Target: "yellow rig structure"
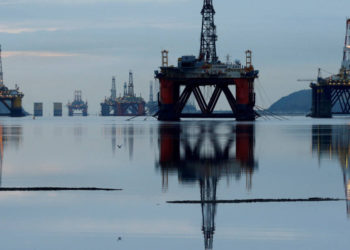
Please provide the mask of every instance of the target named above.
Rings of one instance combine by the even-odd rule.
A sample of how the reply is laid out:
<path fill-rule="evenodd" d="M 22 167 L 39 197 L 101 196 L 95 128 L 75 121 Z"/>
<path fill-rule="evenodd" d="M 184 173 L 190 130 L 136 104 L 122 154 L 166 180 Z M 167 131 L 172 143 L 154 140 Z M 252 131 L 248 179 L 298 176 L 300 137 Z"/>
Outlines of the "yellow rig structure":
<path fill-rule="evenodd" d="M 21 91 L 20 93 L 18 86 L 14 89 L 9 89 L 4 85 L 3 76 L 2 64 L 1 49 L 1 44 L 0 47 L 0 116 L 7 116 L 18 117 L 25 116 L 25 114 L 22 107 L 22 99 L 24 95 Z"/>

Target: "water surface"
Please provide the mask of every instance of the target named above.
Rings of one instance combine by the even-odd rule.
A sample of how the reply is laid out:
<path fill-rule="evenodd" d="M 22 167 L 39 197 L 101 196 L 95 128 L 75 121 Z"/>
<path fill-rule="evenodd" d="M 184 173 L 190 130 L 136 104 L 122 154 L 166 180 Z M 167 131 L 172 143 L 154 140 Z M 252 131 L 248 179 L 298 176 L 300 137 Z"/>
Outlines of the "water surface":
<path fill-rule="evenodd" d="M 83 250 L 96 249 L 225 249 L 347 249 L 350 243 L 350 204 L 347 200 L 327 202 L 259 203 L 224 204 L 214 201 L 257 199 L 306 199 L 311 197 L 350 198 L 350 175 L 349 164 L 350 118 L 338 118 L 331 120 L 313 120 L 301 117 L 291 117 L 288 121 L 260 120 L 254 123 L 239 123 L 229 120 L 221 121 L 199 120 L 176 123 L 160 123 L 152 119 L 139 118 L 129 121 L 124 118 L 75 117 L 71 118 L 56 118 L 20 119 L 0 118 L 1 187 L 91 187 L 124 189 L 116 192 L 90 191 L 34 192 L 0 192 L 0 240 L 3 249 L 79 249 Z M 168 201 L 189 201 L 185 204 L 172 204 Z"/>

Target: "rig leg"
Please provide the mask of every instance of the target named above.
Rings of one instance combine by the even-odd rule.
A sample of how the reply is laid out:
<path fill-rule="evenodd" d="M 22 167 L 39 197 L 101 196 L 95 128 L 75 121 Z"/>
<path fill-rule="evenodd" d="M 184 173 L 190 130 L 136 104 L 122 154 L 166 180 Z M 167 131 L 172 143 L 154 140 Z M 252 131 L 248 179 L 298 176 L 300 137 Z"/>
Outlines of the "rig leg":
<path fill-rule="evenodd" d="M 327 86 L 320 86 L 312 85 L 312 110 L 311 117 L 316 118 L 331 118 L 332 116 L 332 106 L 331 93 L 331 89 Z"/>
<path fill-rule="evenodd" d="M 101 106 L 101 115 L 104 116 L 110 116 L 110 106 L 104 103 L 102 103 Z"/>
<path fill-rule="evenodd" d="M 24 116 L 23 110 L 22 107 L 22 99 L 19 97 L 17 97 L 11 101 L 11 116 L 14 117 L 20 117 Z"/>
<path fill-rule="evenodd" d="M 142 116 L 145 115 L 145 103 L 139 103 L 138 106 L 138 115 Z"/>
<path fill-rule="evenodd" d="M 180 89 L 179 85 L 174 82 L 174 81 L 162 79 L 161 81 L 160 79 L 160 92 L 159 109 L 158 120 L 163 121 L 176 121 L 180 120 L 180 114 L 177 113 L 175 109 L 176 104 L 179 99 L 179 93 Z"/>
<path fill-rule="evenodd" d="M 84 108 L 82 112 L 83 116 L 88 116 L 88 112 L 87 108 Z"/>
<path fill-rule="evenodd" d="M 236 98 L 237 102 L 236 109 L 236 120 L 239 121 L 254 121 L 256 118 L 256 114 L 254 110 L 255 103 L 254 82 L 248 79 L 240 79 L 236 81 Z"/>

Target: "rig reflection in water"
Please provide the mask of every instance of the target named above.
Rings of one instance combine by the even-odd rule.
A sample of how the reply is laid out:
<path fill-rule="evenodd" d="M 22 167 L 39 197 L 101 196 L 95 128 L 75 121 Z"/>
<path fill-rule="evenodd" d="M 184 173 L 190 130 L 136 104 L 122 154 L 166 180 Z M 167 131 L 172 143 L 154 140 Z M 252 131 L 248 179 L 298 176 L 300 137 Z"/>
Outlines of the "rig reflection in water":
<path fill-rule="evenodd" d="M 192 124 L 194 123 L 177 123 L 175 124 L 163 124 L 159 126 L 160 146 L 159 161 L 156 167 L 162 172 L 162 177 L 163 189 L 166 191 L 168 187 L 168 178 L 169 174 L 178 173 L 180 183 L 198 182 L 200 186 L 200 194 L 202 213 L 202 229 L 204 236 L 205 250 L 213 249 L 213 238 L 215 230 L 215 219 L 217 203 L 217 186 L 221 178 L 225 177 L 227 178 L 234 177 L 239 180 L 244 174 L 247 180 L 246 185 L 249 191 L 252 186 L 252 178 L 253 172 L 259 167 L 254 156 L 255 134 L 255 129 L 254 124 L 236 124 L 214 123 Z"/>
<path fill-rule="evenodd" d="M 345 194 L 347 201 L 347 214 L 350 219 L 350 170 L 349 166 L 350 148 L 350 126 L 328 125 L 314 125 L 312 128 L 312 148 L 313 152 L 317 153 L 318 158 L 320 162 L 324 159 L 328 159 L 332 160 L 336 158 L 339 162 L 343 173 L 344 186 L 345 190 Z"/>
<path fill-rule="evenodd" d="M 22 139 L 22 127 L 18 126 L 4 126 L 0 124 L 0 187 L 2 187 L 2 177 L 3 165 L 4 153 L 4 149 L 9 146 L 13 146 L 17 149 L 18 149 L 21 143 Z"/>

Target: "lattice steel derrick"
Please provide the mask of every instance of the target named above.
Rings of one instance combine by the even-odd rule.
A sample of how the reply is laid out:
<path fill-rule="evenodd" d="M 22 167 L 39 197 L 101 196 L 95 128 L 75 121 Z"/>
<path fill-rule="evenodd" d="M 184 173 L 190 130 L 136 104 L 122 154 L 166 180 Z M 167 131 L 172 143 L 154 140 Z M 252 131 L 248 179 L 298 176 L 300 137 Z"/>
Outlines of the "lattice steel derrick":
<path fill-rule="evenodd" d="M 133 73 L 131 70 L 129 73 L 129 78 L 128 91 L 128 95 L 130 96 L 134 96 L 134 88 L 133 77 Z"/>
<path fill-rule="evenodd" d="M 215 12 L 212 2 L 212 0 L 204 0 L 203 8 L 201 12 L 202 16 L 201 42 L 200 53 L 200 59 L 204 60 L 206 62 L 212 63 L 217 61 L 218 60 L 216 52 L 216 40 L 217 42 L 216 26 L 214 22 L 214 18 Z"/>

